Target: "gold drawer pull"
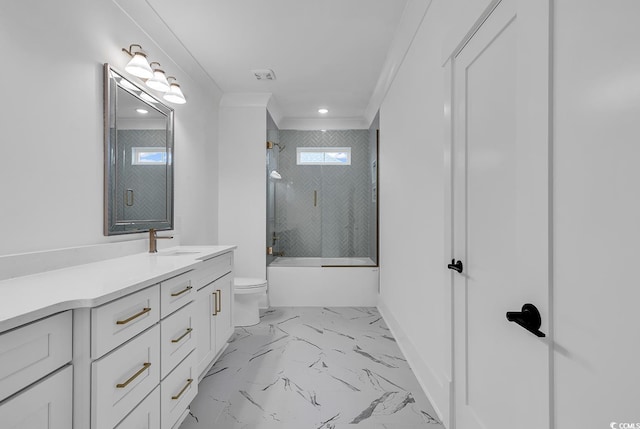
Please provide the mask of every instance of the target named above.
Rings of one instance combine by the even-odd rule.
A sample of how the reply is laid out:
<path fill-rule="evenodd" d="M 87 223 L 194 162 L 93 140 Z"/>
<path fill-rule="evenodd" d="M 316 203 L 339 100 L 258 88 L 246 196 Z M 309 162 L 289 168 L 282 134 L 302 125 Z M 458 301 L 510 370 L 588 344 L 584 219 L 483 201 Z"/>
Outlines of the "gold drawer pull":
<path fill-rule="evenodd" d="M 136 373 L 123 383 L 120 383 L 115 386 L 118 388 L 124 388 L 129 384 L 141 374 L 151 366 L 151 363 L 147 362 L 145 363 L 144 363 L 142 368 L 136 372 Z"/>
<path fill-rule="evenodd" d="M 116 324 L 121 325 L 126 324 L 139 317 L 151 311 L 151 308 L 142 308 L 144 309 L 140 312 L 124 320 L 120 320 L 116 321 Z"/>
<path fill-rule="evenodd" d="M 217 304 L 216 313 L 220 313 L 221 311 L 221 291 L 219 288 L 217 291 L 216 289 L 217 298 L 216 302 Z"/>
<path fill-rule="evenodd" d="M 192 289 L 192 286 L 187 286 L 187 287 L 179 292 L 175 293 L 171 293 L 171 296 L 174 297 L 178 296 L 186 292 L 187 292 Z"/>
<path fill-rule="evenodd" d="M 188 328 L 185 333 L 184 333 L 179 337 L 176 339 L 171 340 L 172 343 L 177 343 L 179 342 L 186 336 L 190 333 L 191 333 L 193 329 L 192 328 Z"/>
<path fill-rule="evenodd" d="M 214 295 L 214 313 L 211 314 L 214 316 L 216 316 L 218 313 L 218 296 L 217 291 L 215 291 L 211 294 Z"/>
<path fill-rule="evenodd" d="M 176 395 L 171 397 L 172 400 L 176 400 L 180 398 L 180 397 L 191 384 L 192 384 L 193 380 L 194 379 L 187 379 L 187 382 L 180 392 Z"/>

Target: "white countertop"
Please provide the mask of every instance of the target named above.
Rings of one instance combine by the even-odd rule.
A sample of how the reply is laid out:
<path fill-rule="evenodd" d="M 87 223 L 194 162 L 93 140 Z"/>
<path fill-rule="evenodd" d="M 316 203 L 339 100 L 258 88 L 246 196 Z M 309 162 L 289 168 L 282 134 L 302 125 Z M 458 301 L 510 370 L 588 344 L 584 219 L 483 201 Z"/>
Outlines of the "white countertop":
<path fill-rule="evenodd" d="M 0 332 L 8 330 L 64 310 L 97 306 L 157 283 L 162 279 L 173 277 L 196 268 L 202 261 L 233 250 L 237 246 L 181 246 L 163 250 L 155 254 L 143 253 L 26 276 L 0 281 Z"/>

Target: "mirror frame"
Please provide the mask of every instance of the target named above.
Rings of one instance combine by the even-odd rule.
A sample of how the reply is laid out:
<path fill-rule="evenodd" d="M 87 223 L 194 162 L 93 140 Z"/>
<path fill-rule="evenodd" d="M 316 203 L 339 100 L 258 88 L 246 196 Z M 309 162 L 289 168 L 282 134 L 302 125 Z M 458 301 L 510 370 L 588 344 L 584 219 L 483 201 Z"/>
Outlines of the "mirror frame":
<path fill-rule="evenodd" d="M 173 230 L 174 214 L 174 179 L 173 175 L 174 155 L 174 110 L 159 100 L 151 94 L 106 63 L 104 67 L 104 236 L 148 232 L 151 227 L 157 230 Z M 166 150 L 167 154 L 165 196 L 167 204 L 166 213 L 157 219 L 123 220 L 117 218 L 117 181 L 119 177 L 116 152 L 117 146 L 117 116 L 118 92 L 119 88 L 134 96 L 143 103 L 162 114 L 166 117 Z M 141 98 L 142 93 L 152 98 L 158 103 L 150 103 Z M 132 89 L 125 87 L 119 83 L 123 80 L 130 84 Z"/>

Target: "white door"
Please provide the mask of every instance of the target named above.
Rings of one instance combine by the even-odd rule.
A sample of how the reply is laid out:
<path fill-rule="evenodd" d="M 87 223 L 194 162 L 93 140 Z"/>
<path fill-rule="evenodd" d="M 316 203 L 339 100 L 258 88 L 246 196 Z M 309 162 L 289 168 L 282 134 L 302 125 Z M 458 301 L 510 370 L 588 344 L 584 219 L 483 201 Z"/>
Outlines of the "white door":
<path fill-rule="evenodd" d="M 507 319 L 506 312 L 520 312 L 524 303 L 534 304 L 541 313 L 542 324 L 540 330 L 548 335 L 549 319 L 549 146 L 549 0 L 502 0 L 453 60 L 453 255 L 463 263 L 463 273 L 453 272 L 454 320 L 454 359 L 455 421 L 457 429 L 542 429 L 550 427 L 549 395 L 550 382 L 549 338 L 539 337 Z"/>

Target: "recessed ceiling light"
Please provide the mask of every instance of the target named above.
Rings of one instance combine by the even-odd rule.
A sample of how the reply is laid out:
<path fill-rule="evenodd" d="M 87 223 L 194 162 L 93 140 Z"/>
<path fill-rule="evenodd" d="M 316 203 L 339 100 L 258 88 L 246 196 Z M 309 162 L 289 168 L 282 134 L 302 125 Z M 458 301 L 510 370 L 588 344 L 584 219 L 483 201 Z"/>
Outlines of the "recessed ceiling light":
<path fill-rule="evenodd" d="M 320 108 L 319 110 L 318 108 L 318 112 L 321 114 L 326 114 L 328 113 L 328 109 L 324 108 Z"/>
<path fill-rule="evenodd" d="M 146 110 L 141 108 L 137 108 L 136 111 L 137 112 L 141 114 L 146 114 L 149 112 Z"/>

